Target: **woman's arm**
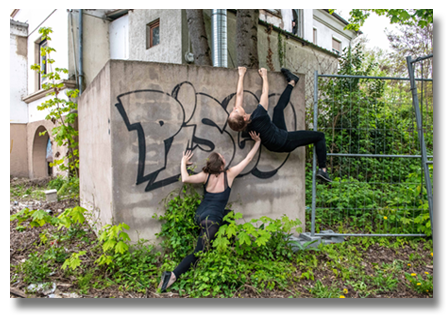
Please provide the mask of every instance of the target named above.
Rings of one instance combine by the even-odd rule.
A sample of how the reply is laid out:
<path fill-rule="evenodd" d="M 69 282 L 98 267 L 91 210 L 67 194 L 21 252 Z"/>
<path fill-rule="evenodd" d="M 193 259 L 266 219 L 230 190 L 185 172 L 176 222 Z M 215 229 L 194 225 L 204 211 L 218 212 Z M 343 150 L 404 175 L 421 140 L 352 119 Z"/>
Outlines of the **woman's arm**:
<path fill-rule="evenodd" d="M 181 163 L 181 172 L 182 182 L 185 183 L 204 183 L 207 175 L 202 171 L 200 173 L 193 175 L 189 175 L 185 165 L 187 165 L 193 164 L 189 161 L 193 155 L 193 154 L 190 150 L 185 152 L 182 158 Z"/>
<path fill-rule="evenodd" d="M 259 148 L 261 143 L 261 140 L 258 134 L 254 132 L 249 132 L 249 133 L 251 137 L 255 142 L 255 143 L 251 150 L 247 155 L 245 159 L 244 159 L 238 164 L 228 169 L 228 178 L 229 186 L 231 186 L 233 182 L 233 181 L 244 169 L 250 162 L 253 159 Z"/>
<path fill-rule="evenodd" d="M 237 87 L 237 91 L 236 95 L 235 106 L 242 106 L 243 100 L 243 92 L 244 94 L 243 85 L 244 77 L 246 70 L 246 68 L 244 67 L 238 67 L 238 73 L 239 77 Z"/>
<path fill-rule="evenodd" d="M 263 82 L 262 87 L 262 93 L 260 99 L 260 105 L 262 105 L 265 109 L 267 112 L 268 108 L 269 96 L 268 98 L 269 91 L 269 87 L 268 82 L 267 71 L 265 68 L 261 68 L 260 70 L 259 68 L 259 74 L 261 77 Z"/>

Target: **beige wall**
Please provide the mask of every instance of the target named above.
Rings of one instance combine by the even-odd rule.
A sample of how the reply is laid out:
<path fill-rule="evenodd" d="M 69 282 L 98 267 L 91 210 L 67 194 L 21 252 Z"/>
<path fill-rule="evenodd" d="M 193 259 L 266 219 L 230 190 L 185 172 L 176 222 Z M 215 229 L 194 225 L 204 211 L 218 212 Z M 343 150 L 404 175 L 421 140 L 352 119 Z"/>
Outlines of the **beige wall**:
<path fill-rule="evenodd" d="M 112 208 L 112 165 L 111 152 L 110 119 L 111 106 L 110 87 L 109 62 L 106 65 L 79 98 L 78 105 L 79 142 L 80 174 L 80 191 L 81 205 L 89 210 L 94 214 L 94 218 L 98 220 L 98 228 L 101 224 L 107 224 L 112 222 L 113 213 Z"/>
<path fill-rule="evenodd" d="M 155 213 L 162 214 L 164 210 L 161 201 L 173 191 L 179 191 L 183 184 L 178 180 L 181 155 L 188 143 L 195 147 L 193 160 L 199 172 L 212 148 L 224 156 L 228 164 L 235 165 L 245 157 L 252 146 L 252 141 L 248 141 L 244 149 L 238 146 L 238 134 L 229 129 L 226 123 L 227 117 L 234 104 L 234 98 L 230 99 L 226 110 L 223 104 L 224 99 L 235 93 L 238 73 L 233 69 L 128 61 L 110 61 L 80 98 L 79 113 L 81 176 L 81 204 L 95 202 L 101 212 L 102 224 L 126 222 L 131 228 L 130 234 L 132 241 L 139 238 L 153 239 L 155 233 L 159 232 L 161 223 L 152 217 Z M 305 194 L 304 147 L 289 154 L 268 152 L 263 146 L 256 157 L 243 172 L 242 177 L 235 180 L 229 202 L 234 210 L 244 213 L 244 220 L 266 216 L 278 219 L 285 214 L 292 219 L 298 218 L 304 223 Z M 291 103 L 285 111 L 286 122 L 289 130 L 304 129 L 304 82 L 299 82 L 291 97 Z M 261 79 L 256 70 L 248 70 L 245 81 L 245 89 L 253 93 L 246 93 L 244 108 L 251 113 L 256 106 L 261 93 Z M 286 86 L 286 81 L 281 73 L 269 72 L 270 92 L 269 112 L 271 116 L 276 102 Z"/>
<path fill-rule="evenodd" d="M 16 177 L 29 177 L 28 167 L 27 140 L 27 124 L 10 124 L 10 175 Z"/>
<path fill-rule="evenodd" d="M 87 15 L 84 9 L 83 20 L 83 61 L 84 89 L 89 85 L 110 58 L 109 39 L 109 21 L 95 16 Z M 78 56 L 78 50 L 74 53 Z"/>

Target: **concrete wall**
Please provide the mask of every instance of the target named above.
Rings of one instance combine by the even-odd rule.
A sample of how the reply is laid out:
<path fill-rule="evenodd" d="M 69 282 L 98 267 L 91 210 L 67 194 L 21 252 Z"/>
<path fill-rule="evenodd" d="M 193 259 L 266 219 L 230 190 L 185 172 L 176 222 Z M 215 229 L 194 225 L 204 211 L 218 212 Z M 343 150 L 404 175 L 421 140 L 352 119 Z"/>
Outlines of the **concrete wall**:
<path fill-rule="evenodd" d="M 110 88 L 111 84 L 109 63 L 107 63 L 88 87 L 81 96 L 78 101 L 79 148 L 80 168 L 80 189 L 81 205 L 94 213 L 94 217 L 104 224 L 111 223 L 114 215 L 112 208 L 112 193 L 115 189 L 112 183 L 112 155 L 110 127 L 111 123 L 111 101 Z"/>
<path fill-rule="evenodd" d="M 113 60 L 109 62 L 80 98 L 79 109 L 81 192 L 81 201 L 84 205 L 94 200 L 101 211 L 102 224 L 126 222 L 131 228 L 130 237 L 135 241 L 140 237 L 152 240 L 162 224 L 151 217 L 155 213 L 162 214 L 164 210 L 161 201 L 172 192 L 181 188 L 183 184 L 179 181 L 182 152 L 189 146 L 195 150 L 193 160 L 199 172 L 211 150 L 221 152 L 229 165 L 235 165 L 243 159 L 252 146 L 252 140 L 248 141 L 242 150 L 238 144 L 238 133 L 232 131 L 226 124 L 227 117 L 233 106 L 234 98 L 225 103 L 236 90 L 237 72 L 233 69 Z M 278 218 L 285 214 L 291 218 L 298 218 L 304 223 L 305 190 L 304 161 L 304 148 L 297 149 L 289 155 L 269 152 L 263 146 L 259 153 L 233 185 L 230 200 L 233 209 L 243 213 L 246 220 L 263 216 Z M 303 82 L 299 82 L 292 95 L 290 104 L 285 111 L 286 122 L 289 130 L 304 129 L 304 91 Z M 256 106 L 261 93 L 261 79 L 256 70 L 249 70 L 245 79 L 246 94 L 244 107 L 250 114 Z M 271 113 L 286 84 L 283 74 L 269 72 L 270 92 L 269 113 Z"/>
<path fill-rule="evenodd" d="M 10 126 L 10 175 L 20 177 L 29 177 L 28 167 L 27 144 L 27 124 L 15 124 L 11 123 Z"/>
<path fill-rule="evenodd" d="M 129 12 L 129 60 L 135 60 L 152 61 L 181 64 L 183 62 L 182 45 L 182 29 L 186 29 L 182 25 L 182 9 L 141 9 Z M 146 50 L 146 25 L 157 19 L 160 19 L 160 44 Z"/>

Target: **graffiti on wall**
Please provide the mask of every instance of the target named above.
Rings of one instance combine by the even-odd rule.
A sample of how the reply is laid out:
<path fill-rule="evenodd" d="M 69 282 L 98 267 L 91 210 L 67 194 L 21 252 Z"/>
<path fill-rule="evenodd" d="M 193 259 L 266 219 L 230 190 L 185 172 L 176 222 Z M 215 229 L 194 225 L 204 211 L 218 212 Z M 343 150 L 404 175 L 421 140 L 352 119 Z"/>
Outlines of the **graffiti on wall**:
<path fill-rule="evenodd" d="M 174 146 L 183 146 L 183 150 L 191 150 L 200 153 L 208 154 L 213 151 L 226 154 L 228 168 L 236 157 L 244 157 L 251 147 L 245 144 L 253 141 L 247 134 L 234 132 L 228 128 L 227 121 L 228 116 L 233 107 L 230 103 L 235 96 L 234 92 L 220 101 L 206 93 L 196 91 L 192 83 L 185 81 L 175 86 L 171 93 L 150 89 L 127 92 L 116 96 L 118 101 L 115 105 L 129 132 L 136 132 L 138 144 L 137 185 L 147 182 L 145 191 L 151 191 L 179 181 L 180 173 L 166 175 L 167 167 L 174 166 L 178 167 L 180 159 L 170 154 Z M 275 175 L 288 159 L 290 155 L 286 154 L 274 167 L 267 170 L 257 167 L 267 151 L 260 148 L 254 161 L 238 177 L 245 176 L 249 174 L 261 179 L 266 179 Z M 245 102 L 254 107 L 258 104 L 258 99 L 254 93 L 245 90 Z M 294 107 L 290 102 L 289 117 L 292 121 L 294 131 L 297 126 L 297 119 Z M 274 93 L 269 95 L 270 102 L 276 100 L 280 94 Z M 159 159 L 151 161 L 151 155 Z"/>

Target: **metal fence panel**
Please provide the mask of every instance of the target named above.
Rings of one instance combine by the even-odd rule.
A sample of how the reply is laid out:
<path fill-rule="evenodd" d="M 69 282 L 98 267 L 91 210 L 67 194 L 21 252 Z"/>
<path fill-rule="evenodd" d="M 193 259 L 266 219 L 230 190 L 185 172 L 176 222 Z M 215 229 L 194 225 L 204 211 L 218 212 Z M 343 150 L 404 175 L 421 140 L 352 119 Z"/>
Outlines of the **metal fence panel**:
<path fill-rule="evenodd" d="M 307 195 L 307 220 L 311 220 L 311 235 L 319 236 L 319 230 L 331 229 L 340 235 L 349 236 L 426 236 L 425 228 L 430 221 L 432 229 L 432 195 L 429 166 L 433 163 L 426 158 L 432 158 L 433 111 L 432 104 L 432 79 L 422 77 L 416 80 L 422 84 L 420 90 L 422 97 L 421 102 L 426 108 L 420 121 L 416 117 L 415 104 L 418 104 L 417 90 L 413 74 L 408 78 L 354 76 L 347 75 L 320 75 L 315 71 L 314 114 L 313 122 L 314 130 L 325 132 L 327 143 L 327 167 L 333 179 L 331 184 L 316 184 L 316 153 L 313 154 L 313 168 L 306 178 L 312 183 L 312 196 Z M 419 165 L 423 157 L 425 165 Z M 415 93 L 409 94 L 413 86 Z"/>

